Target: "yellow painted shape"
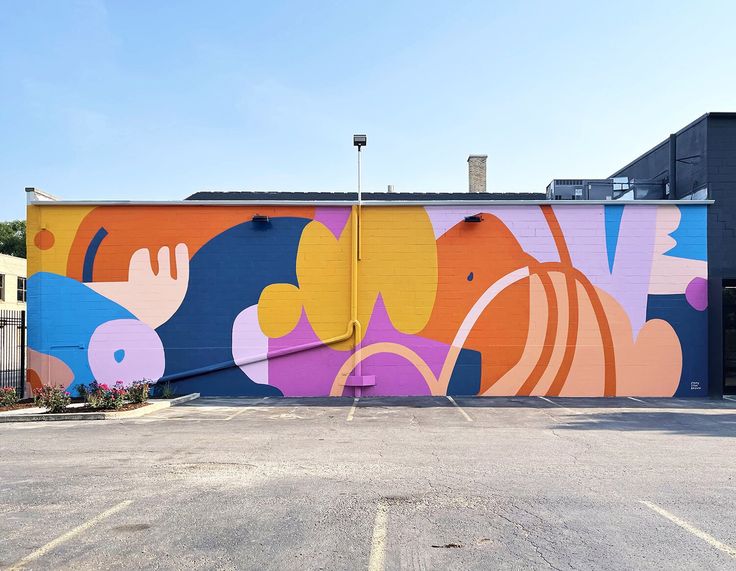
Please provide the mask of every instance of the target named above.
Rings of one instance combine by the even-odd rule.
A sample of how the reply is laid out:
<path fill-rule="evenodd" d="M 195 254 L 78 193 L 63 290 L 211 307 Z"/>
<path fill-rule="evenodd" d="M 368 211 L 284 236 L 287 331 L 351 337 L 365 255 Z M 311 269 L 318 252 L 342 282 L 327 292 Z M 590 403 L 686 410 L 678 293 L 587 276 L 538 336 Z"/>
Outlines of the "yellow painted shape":
<path fill-rule="evenodd" d="M 436 241 L 431 221 L 423 207 L 369 207 L 362 209 L 362 256 L 358 266 L 359 276 L 358 318 L 365 332 L 367 328 L 376 299 L 380 292 L 392 323 L 398 331 L 409 334 L 418 333 L 426 326 L 434 305 L 438 279 Z"/>
<path fill-rule="evenodd" d="M 358 266 L 358 319 L 361 325 L 358 343 L 362 340 L 379 294 L 383 299 L 390 318 L 397 330 L 409 334 L 417 333 L 425 327 L 433 308 L 437 287 L 437 258 L 434 231 L 425 210 L 420 207 L 362 208 L 362 254 Z M 329 229 L 318 221 L 312 221 L 305 227 L 300 240 L 296 263 L 296 270 L 299 287 L 297 294 L 283 284 L 273 284 L 264 289 L 259 304 L 259 320 L 263 332 L 270 337 L 286 335 L 286 325 L 303 308 L 312 327 L 320 340 L 324 341 L 342 334 L 350 320 L 351 254 L 352 226 L 347 226 L 338 240 Z M 347 339 L 333 345 L 334 349 L 347 350 L 353 347 L 353 340 Z"/>
<path fill-rule="evenodd" d="M 292 331 L 297 325 L 301 315 L 302 304 L 300 290 L 292 284 L 270 284 L 262 292 L 258 304 L 258 315 L 260 328 L 265 335 L 272 338 L 281 337 Z"/>
<path fill-rule="evenodd" d="M 350 299 L 351 233 L 347 227 L 338 241 L 328 227 L 315 220 L 306 226 L 302 235 L 296 259 L 296 268 L 302 304 L 312 328 L 320 339 L 324 340 L 338 336 L 344 332 L 350 319 Z M 352 339 L 347 339 L 332 346 L 337 349 L 348 349 L 352 347 Z"/>
<path fill-rule="evenodd" d="M 27 241 L 28 277 L 40 271 L 49 272 L 61 275 L 66 275 L 68 255 L 77 231 L 82 221 L 94 208 L 78 206 L 56 206 L 28 205 L 27 210 Z M 52 247 L 46 250 L 39 249 L 34 242 L 35 235 L 42 229 L 46 229 L 54 235 L 54 243 Z"/>

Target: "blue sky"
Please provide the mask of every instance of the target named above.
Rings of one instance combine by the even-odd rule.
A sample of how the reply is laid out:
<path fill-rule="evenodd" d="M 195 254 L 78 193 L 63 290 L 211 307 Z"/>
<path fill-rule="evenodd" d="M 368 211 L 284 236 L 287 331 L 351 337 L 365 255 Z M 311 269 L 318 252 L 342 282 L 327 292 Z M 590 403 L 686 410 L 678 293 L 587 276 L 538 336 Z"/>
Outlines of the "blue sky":
<path fill-rule="evenodd" d="M 402 191 L 466 191 L 468 153 L 488 153 L 489 191 L 542 191 L 552 177 L 603 177 L 705 112 L 736 110 L 736 2 L 719 2 L 296 2 L 77 0 L 0 0 L 0 219 L 24 217 L 24 186 L 36 186 L 65 199 L 177 199 L 201 189 L 296 190 L 352 190 L 355 186 L 355 153 L 350 141 L 353 132 L 367 132 L 369 144 L 364 156 L 364 190 L 384 190 L 389 183 Z"/>

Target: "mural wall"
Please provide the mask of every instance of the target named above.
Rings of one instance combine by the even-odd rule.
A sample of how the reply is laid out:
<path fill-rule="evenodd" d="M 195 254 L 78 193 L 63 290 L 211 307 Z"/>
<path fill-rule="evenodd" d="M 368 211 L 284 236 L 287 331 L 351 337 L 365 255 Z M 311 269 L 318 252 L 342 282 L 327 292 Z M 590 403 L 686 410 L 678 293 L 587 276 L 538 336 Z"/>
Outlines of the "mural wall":
<path fill-rule="evenodd" d="M 51 382 L 69 387 L 93 381 L 171 380 L 178 392 L 197 391 L 205 395 L 419 395 L 678 396 L 707 394 L 707 311 L 706 205 L 609 205 L 363 206 L 361 215 L 360 261 L 356 263 L 355 207 L 309 206 L 75 206 L 58 204 L 28 207 L 29 382 L 34 386 Z M 466 222 L 481 209 L 482 222 Z M 269 216 L 269 221 L 252 220 L 256 214 Z"/>

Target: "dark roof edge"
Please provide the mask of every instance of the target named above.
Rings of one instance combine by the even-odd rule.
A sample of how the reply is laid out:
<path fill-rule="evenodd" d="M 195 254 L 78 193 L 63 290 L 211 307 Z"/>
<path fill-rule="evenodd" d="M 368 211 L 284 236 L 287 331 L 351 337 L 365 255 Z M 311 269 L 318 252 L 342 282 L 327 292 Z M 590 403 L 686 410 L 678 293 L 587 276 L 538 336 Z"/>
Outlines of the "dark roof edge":
<path fill-rule="evenodd" d="M 200 191 L 186 198 L 187 201 L 237 201 L 322 202 L 354 202 L 358 200 L 357 192 L 293 192 L 270 191 Z M 478 202 L 500 200 L 539 200 L 547 198 L 544 192 L 532 193 L 436 193 L 401 192 L 394 193 L 379 192 L 363 192 L 361 197 L 363 201 L 368 202 L 374 201 L 393 202 L 419 201 L 430 203 L 439 201 Z"/>
<path fill-rule="evenodd" d="M 703 121 L 711 117 L 719 117 L 732 118 L 736 119 L 736 112 L 708 112 L 694 120 L 679 130 L 674 133 L 678 136 Z M 623 167 L 619 169 L 608 178 L 616 177 L 623 171 L 629 168 L 637 162 L 666 144 L 669 142 L 669 138 L 668 138 L 643 153 Z"/>

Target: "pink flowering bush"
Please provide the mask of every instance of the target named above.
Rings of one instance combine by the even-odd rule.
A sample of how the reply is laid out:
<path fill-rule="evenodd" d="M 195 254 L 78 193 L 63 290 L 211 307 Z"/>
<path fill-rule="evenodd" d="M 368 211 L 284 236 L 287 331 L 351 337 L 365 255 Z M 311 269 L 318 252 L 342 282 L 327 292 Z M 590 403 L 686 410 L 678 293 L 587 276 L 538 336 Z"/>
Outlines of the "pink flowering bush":
<path fill-rule="evenodd" d="M 95 381 L 88 387 L 87 401 L 92 408 L 109 409 L 118 409 L 122 407 L 128 397 L 128 393 L 121 381 L 119 381 L 112 387 L 103 383 L 98 383 Z"/>
<path fill-rule="evenodd" d="M 11 406 L 15 405 L 18 401 L 18 396 L 15 387 L 0 387 L 0 406 Z"/>
<path fill-rule="evenodd" d="M 71 396 L 69 392 L 65 391 L 63 386 L 43 385 L 42 388 L 34 390 L 34 402 L 37 407 L 46 408 L 48 412 L 55 413 L 61 412 L 71 403 Z"/>
<path fill-rule="evenodd" d="M 131 403 L 143 403 L 148 401 L 149 395 L 149 382 L 145 379 L 140 381 L 136 381 L 127 389 L 128 397 Z"/>

